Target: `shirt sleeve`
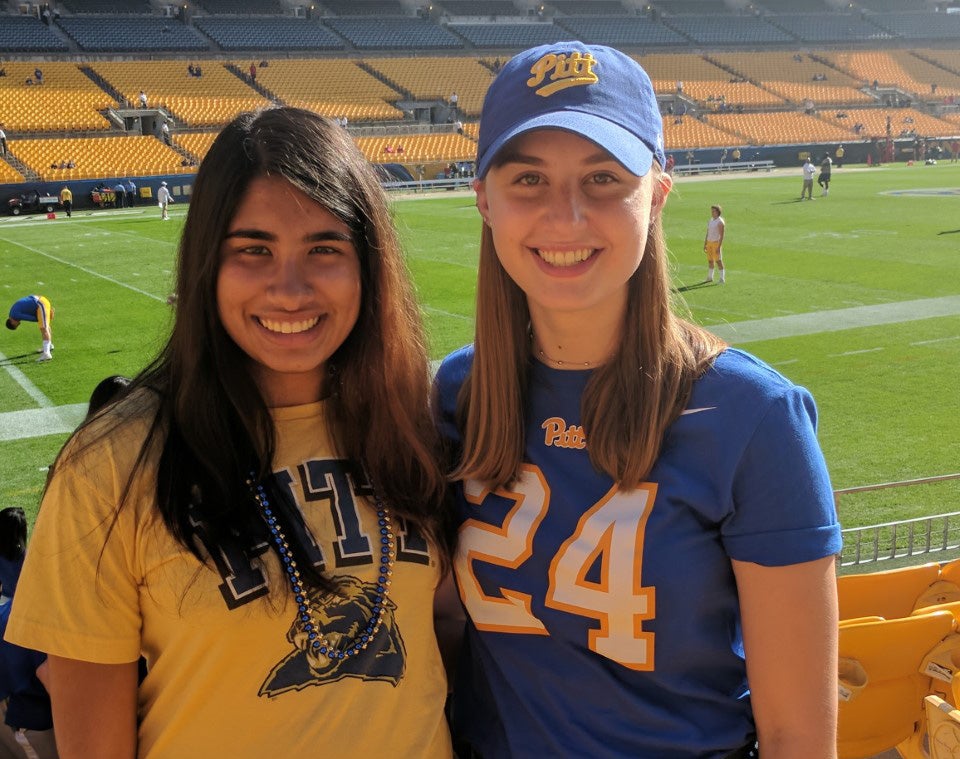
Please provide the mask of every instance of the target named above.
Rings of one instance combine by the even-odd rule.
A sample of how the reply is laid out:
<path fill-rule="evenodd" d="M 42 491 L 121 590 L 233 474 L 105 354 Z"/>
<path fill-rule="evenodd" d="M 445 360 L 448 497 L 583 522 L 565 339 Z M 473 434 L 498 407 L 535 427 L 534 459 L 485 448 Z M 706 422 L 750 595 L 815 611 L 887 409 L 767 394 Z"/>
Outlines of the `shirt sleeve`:
<path fill-rule="evenodd" d="M 135 504 L 129 498 L 122 508 L 117 507 L 125 482 L 111 465 L 113 458 L 108 449 L 95 456 L 81 456 L 56 473 L 47 488 L 29 547 L 6 634 L 7 641 L 62 657 L 98 663 L 124 663 L 136 660 L 140 652 L 139 584 L 134 547 L 136 532 Z"/>
<path fill-rule="evenodd" d="M 779 566 L 816 560 L 840 552 L 842 541 L 827 466 L 816 438 L 816 410 L 812 396 L 802 388 L 791 386 L 771 403 L 743 451 L 733 482 L 733 510 L 722 525 L 722 536 L 729 555 L 735 559 L 770 566 Z"/>

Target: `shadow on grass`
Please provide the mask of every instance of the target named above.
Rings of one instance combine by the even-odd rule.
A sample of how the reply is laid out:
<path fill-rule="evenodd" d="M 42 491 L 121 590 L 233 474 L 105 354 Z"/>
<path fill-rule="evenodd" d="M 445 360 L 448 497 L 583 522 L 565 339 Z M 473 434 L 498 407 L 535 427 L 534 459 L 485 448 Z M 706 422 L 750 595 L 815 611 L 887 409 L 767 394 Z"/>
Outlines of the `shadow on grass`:
<path fill-rule="evenodd" d="M 0 367 L 7 366 L 13 366 L 35 362 L 38 355 L 38 353 L 34 352 L 31 353 L 9 356 L 0 361 Z"/>
<path fill-rule="evenodd" d="M 706 287 L 716 286 L 715 282 L 709 280 L 705 280 L 694 284 L 682 286 L 678 288 L 673 289 L 674 292 L 685 292 Z"/>

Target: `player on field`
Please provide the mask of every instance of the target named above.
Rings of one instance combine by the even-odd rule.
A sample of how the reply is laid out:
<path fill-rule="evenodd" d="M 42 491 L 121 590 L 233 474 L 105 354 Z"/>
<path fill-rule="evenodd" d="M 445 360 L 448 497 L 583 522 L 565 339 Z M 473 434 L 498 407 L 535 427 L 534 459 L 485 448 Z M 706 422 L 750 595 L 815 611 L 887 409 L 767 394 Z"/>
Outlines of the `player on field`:
<path fill-rule="evenodd" d="M 837 609 L 834 556 L 842 544 L 828 474 L 816 437 L 816 410 L 809 394 L 760 361 L 673 314 L 662 215 L 672 181 L 664 172 L 663 125 L 651 79 L 633 59 L 608 47 L 562 42 L 522 52 L 506 64 L 487 92 L 480 123 L 475 191 L 483 224 L 478 275 L 475 343 L 445 358 L 437 378 L 438 413 L 455 458 L 452 476 L 458 480 L 456 578 L 470 620 L 453 699 L 455 729 L 464 742 L 462 756 L 724 759 L 761 756 L 830 759 L 836 756 Z"/>
<path fill-rule="evenodd" d="M 725 231 L 725 222 L 722 216 L 722 207 L 714 204 L 711 208 L 711 218 L 708 222 L 704 243 L 704 249 L 708 262 L 708 273 L 706 282 L 714 282 L 714 271 L 715 265 L 719 272 L 719 284 L 725 284 L 725 270 L 722 255 L 722 247 Z"/>
<path fill-rule="evenodd" d="M 158 204 L 161 210 L 162 220 L 169 220 L 168 209 L 168 205 L 174 202 L 172 195 L 169 190 L 166 181 L 162 181 L 157 196 L 158 200 Z"/>
<path fill-rule="evenodd" d="M 7 630 L 7 639 L 49 653 L 49 686 L 61 756 L 118 759 L 313 757 L 397 757 L 451 759 L 451 741 L 444 710 L 448 688 L 434 628 L 434 598 L 448 563 L 440 521 L 445 489 L 437 434 L 429 406 L 430 372 L 420 317 L 386 196 L 374 171 L 346 132 L 312 111 L 274 108 L 239 115 L 218 134 L 197 174 L 179 249 L 176 308 L 171 336 L 155 361 L 71 437 L 51 469 Z M 149 671 L 138 688 L 138 659 L 143 654 Z"/>
<path fill-rule="evenodd" d="M 52 340 L 52 323 L 54 316 L 54 308 L 46 297 L 38 295 L 30 295 L 18 300 L 11 306 L 6 323 L 6 327 L 11 330 L 16 330 L 22 321 L 36 322 L 39 327 L 42 339 L 41 354 L 37 361 L 42 362 L 52 360 L 52 351 L 54 347 Z"/>

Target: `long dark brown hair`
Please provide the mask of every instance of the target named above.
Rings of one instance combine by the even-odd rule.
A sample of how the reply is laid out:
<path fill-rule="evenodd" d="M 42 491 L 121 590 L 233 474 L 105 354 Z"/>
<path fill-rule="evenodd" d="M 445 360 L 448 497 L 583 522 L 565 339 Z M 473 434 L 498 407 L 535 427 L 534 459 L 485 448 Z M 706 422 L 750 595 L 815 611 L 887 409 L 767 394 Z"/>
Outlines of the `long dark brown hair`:
<path fill-rule="evenodd" d="M 156 502 L 162 519 L 175 538 L 202 561 L 206 558 L 194 540 L 192 521 L 201 518 L 207 543 L 238 542 L 252 557 L 265 532 L 246 483 L 249 476 L 268 481 L 275 454 L 275 427 L 266 403 L 249 371 L 249 358 L 226 333 L 217 311 L 217 285 L 221 244 L 250 181 L 261 176 L 281 177 L 348 225 L 360 261 L 362 298 L 358 320 L 348 337 L 328 361 L 330 395 L 327 405 L 330 435 L 338 455 L 365 474 L 396 515 L 415 524 L 439 547 L 445 544 L 438 526 L 445 490 L 436 434 L 428 408 L 430 374 L 421 320 L 385 196 L 375 174 L 344 129 L 310 111 L 286 107 L 241 114 L 220 133 L 202 162 L 196 178 L 179 249 L 174 321 L 171 336 L 157 358 L 132 383 L 124 394 L 127 404 L 144 388 L 156 393 L 158 408 L 133 470 L 144 467 L 156 445 L 160 451 L 156 477 Z M 324 577 L 311 572 L 305 547 L 292 542 L 291 549 L 308 582 L 326 586 Z"/>

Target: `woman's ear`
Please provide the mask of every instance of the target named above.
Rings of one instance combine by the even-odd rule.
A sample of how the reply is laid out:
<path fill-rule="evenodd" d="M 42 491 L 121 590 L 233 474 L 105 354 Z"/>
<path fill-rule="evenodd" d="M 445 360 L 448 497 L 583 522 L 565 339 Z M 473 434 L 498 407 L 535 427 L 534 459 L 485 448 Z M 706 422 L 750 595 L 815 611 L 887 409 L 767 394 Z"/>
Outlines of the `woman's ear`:
<path fill-rule="evenodd" d="M 489 225 L 489 208 L 485 186 L 485 181 L 478 178 L 474 178 L 472 185 L 476 195 L 476 206 L 485 224 Z"/>
<path fill-rule="evenodd" d="M 652 203 L 652 213 L 657 214 L 661 211 L 672 188 L 672 176 L 665 171 L 661 171 L 655 180 Z"/>

